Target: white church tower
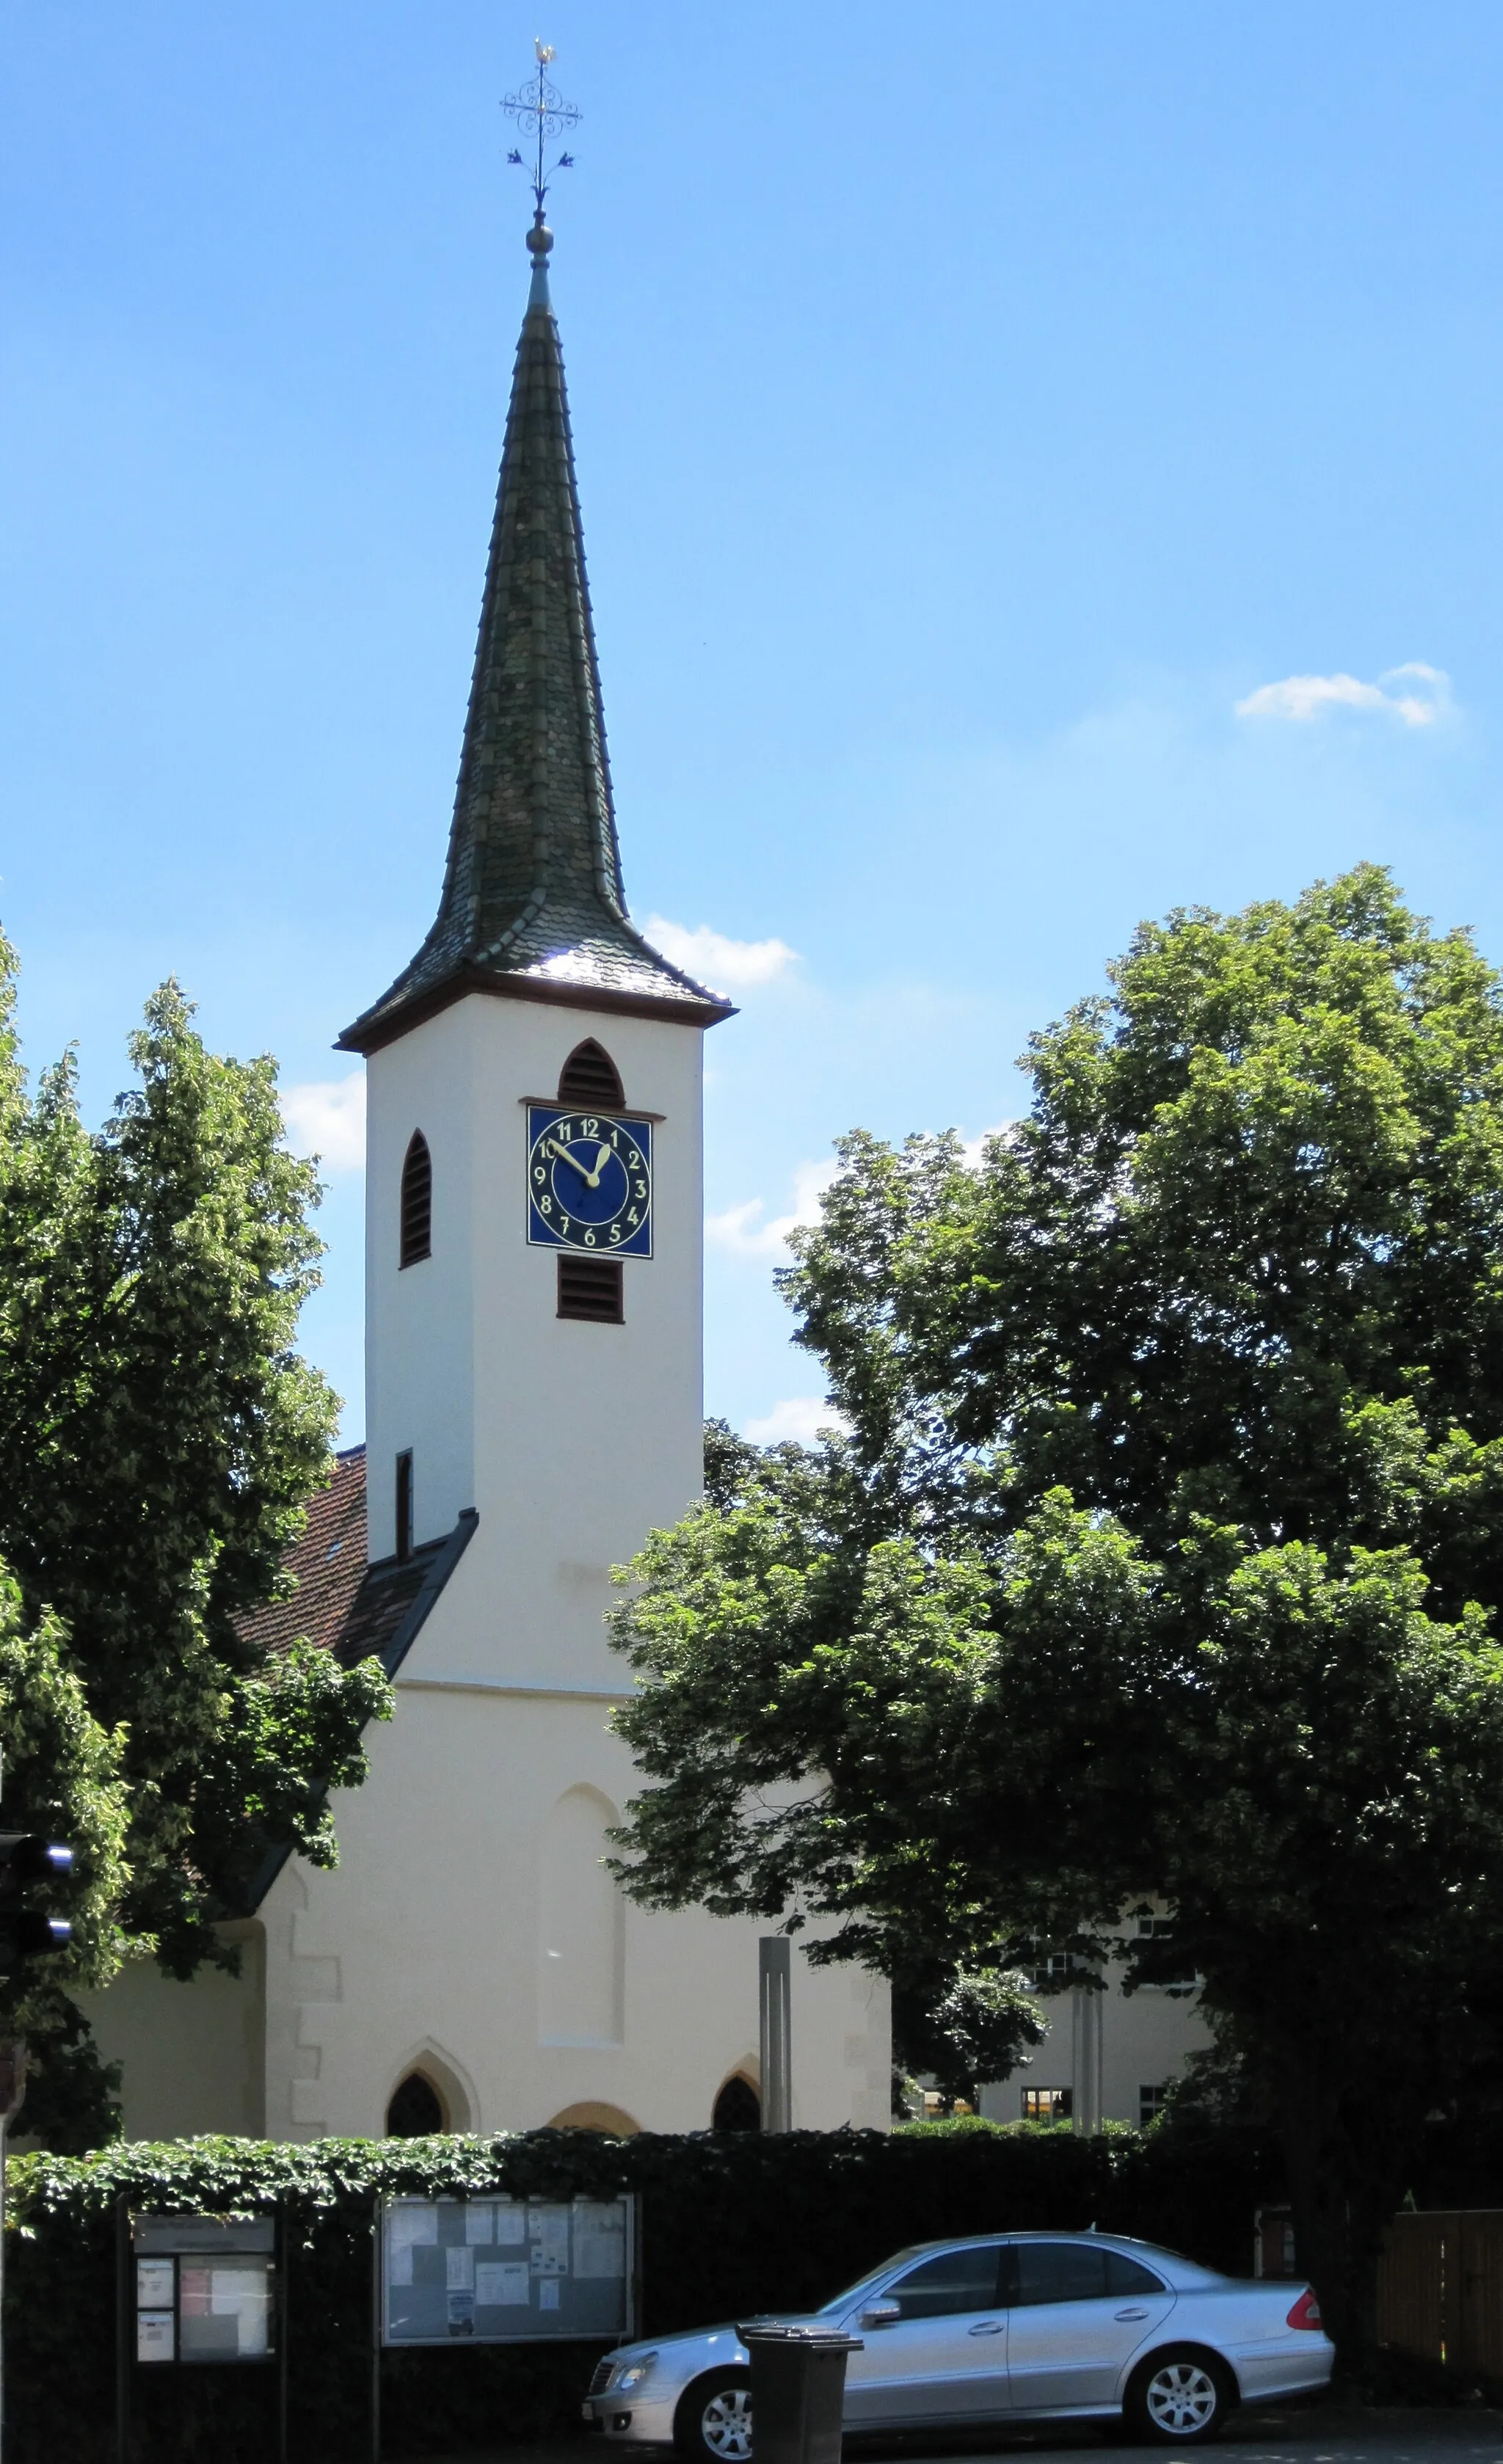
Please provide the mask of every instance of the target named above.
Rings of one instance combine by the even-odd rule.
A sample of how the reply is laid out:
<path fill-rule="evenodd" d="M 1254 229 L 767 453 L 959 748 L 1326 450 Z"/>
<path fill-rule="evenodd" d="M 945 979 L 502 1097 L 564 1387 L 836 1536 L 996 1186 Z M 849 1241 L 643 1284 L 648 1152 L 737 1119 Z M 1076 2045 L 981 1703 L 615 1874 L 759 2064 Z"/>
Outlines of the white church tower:
<path fill-rule="evenodd" d="M 887 2124 L 891 2036 L 886 1984 L 856 1968 L 816 1969 L 747 1922 L 644 1910 L 625 1901 L 601 1861 L 637 1773 L 608 1720 L 630 1679 L 606 1639 L 610 1571 L 694 1502 L 701 1483 L 701 1042 L 731 1008 L 662 959 L 629 922 L 615 828 L 563 370 L 542 212 L 528 237 L 534 270 L 514 380 L 448 860 L 437 918 L 407 971 L 340 1039 L 367 1061 L 367 1447 L 343 1456 L 289 1562 L 298 1590 L 256 1618 L 269 1644 L 305 1633 L 348 1661 L 378 1652 L 395 1686 L 396 1717 L 368 1733 L 369 1778 L 335 1801 L 339 1868 L 274 1861 L 240 1925 L 241 1973 L 177 1984 L 132 1969 L 93 2009 L 101 2053 L 122 2060 L 129 2136 L 228 2130 L 285 2139 L 432 2128 L 489 2131 L 559 2124 L 680 2131 L 757 2119 L 807 2127 Z M 791 2042 L 790 2085 L 763 2077 L 767 2051 Z"/>
<path fill-rule="evenodd" d="M 623 1671 L 605 1644 L 609 1567 L 632 1554 L 651 1527 L 676 1521 L 699 1490 L 701 1441 L 701 1057 L 703 1034 L 732 1011 L 652 952 L 628 921 L 612 805 L 559 338 L 547 292 L 548 231 L 528 233 L 535 268 L 513 388 L 446 875 L 438 917 L 410 966 L 341 1040 L 367 1057 L 367 1454 L 370 1559 L 398 1558 L 451 1532 L 467 1507 L 479 1516 L 462 1582 L 486 1595 L 471 1676 L 568 1695 L 620 1691 Z"/>

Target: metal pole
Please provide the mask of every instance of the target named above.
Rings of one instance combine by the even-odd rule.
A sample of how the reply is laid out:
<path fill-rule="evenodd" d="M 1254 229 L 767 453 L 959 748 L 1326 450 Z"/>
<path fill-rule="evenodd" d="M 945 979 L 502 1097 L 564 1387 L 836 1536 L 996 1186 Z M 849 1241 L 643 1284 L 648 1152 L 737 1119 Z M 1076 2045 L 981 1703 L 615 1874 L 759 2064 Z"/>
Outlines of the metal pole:
<path fill-rule="evenodd" d="M 5 2277 L 5 2234 L 3 2227 L 7 2190 L 7 2155 L 9 2113 L 0 2113 L 0 2319 L 3 2319 Z M 0 2460 L 4 2454 L 4 2384 L 3 2333 L 0 2333 Z"/>
<path fill-rule="evenodd" d="M 130 2426 L 129 2419 L 130 2375 L 133 2358 L 132 2255 L 126 2193 L 121 2193 L 117 2201 L 117 2373 L 116 2403 L 117 2464 L 129 2464 Z"/>
<path fill-rule="evenodd" d="M 787 1936 L 763 1937 L 759 1944 L 759 1973 L 761 2083 L 761 2126 L 763 2131 L 786 2132 L 792 2129 L 791 2094 L 790 1947 Z"/>
<path fill-rule="evenodd" d="M 26 2049 L 23 2041 L 13 2040 L 0 2045 L 0 2459 L 4 2453 L 4 2357 L 3 2314 L 5 2279 L 5 2220 L 7 2183 L 6 2174 L 8 2129 L 24 2098 Z"/>
<path fill-rule="evenodd" d="M 285 2211 L 278 2209 L 276 2224 L 276 2263 L 277 2403 L 277 2464 L 288 2464 L 289 2300 L 288 2272 L 293 2236 L 287 2228 Z"/>
<path fill-rule="evenodd" d="M 374 2203 L 372 2226 L 372 2334 L 371 2356 L 371 2464 L 381 2464 L 381 2388 L 380 2366 L 382 2331 L 382 2260 L 383 2203 L 379 2195 Z"/>

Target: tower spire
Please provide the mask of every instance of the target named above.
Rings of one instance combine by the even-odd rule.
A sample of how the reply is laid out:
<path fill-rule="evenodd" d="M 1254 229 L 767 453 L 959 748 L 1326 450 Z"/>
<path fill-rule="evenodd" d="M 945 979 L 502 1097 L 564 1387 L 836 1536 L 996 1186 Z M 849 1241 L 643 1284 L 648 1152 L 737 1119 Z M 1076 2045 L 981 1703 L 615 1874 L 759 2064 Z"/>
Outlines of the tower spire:
<path fill-rule="evenodd" d="M 543 218 L 545 139 L 566 111 L 543 75 L 551 53 L 540 45 L 536 98 L 505 106 L 537 116 L 536 216 L 525 239 L 534 271 L 515 367 L 445 878 L 436 920 L 408 969 L 339 1040 L 343 1049 L 371 1050 L 470 990 L 678 1016 L 712 1024 L 731 1008 L 656 954 L 629 922 L 621 872 L 562 355 L 546 273 L 554 239 Z"/>

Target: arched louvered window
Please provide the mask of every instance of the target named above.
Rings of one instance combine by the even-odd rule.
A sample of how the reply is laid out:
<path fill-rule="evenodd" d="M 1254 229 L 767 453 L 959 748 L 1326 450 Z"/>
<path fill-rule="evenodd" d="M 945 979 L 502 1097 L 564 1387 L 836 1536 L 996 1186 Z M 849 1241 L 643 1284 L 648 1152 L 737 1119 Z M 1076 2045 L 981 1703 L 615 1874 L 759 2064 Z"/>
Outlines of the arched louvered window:
<path fill-rule="evenodd" d="M 404 1269 L 430 1257 L 431 1222 L 431 1161 L 429 1146 L 421 1131 L 413 1133 L 403 1165 L 400 1208 L 400 1266 Z"/>
<path fill-rule="evenodd" d="M 621 1077 L 608 1054 L 594 1039 L 587 1039 L 575 1047 L 565 1063 L 559 1081 L 558 1099 L 563 1105 L 592 1105 L 606 1109 L 620 1109 L 626 1101 Z"/>

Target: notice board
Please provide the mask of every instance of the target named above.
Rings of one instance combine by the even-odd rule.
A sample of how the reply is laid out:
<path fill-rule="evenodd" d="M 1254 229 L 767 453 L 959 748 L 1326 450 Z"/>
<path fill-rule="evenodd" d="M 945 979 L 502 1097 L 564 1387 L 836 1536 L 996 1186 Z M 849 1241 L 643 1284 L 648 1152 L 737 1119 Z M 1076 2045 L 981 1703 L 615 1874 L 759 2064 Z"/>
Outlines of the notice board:
<path fill-rule="evenodd" d="M 276 2227 L 274 2218 L 229 2219 L 215 2215 L 136 2215 L 130 2218 L 133 2274 L 134 2358 L 144 2364 L 231 2363 L 266 2361 L 276 2352 Z"/>
<path fill-rule="evenodd" d="M 634 2332 L 636 2199 L 558 2202 L 500 2197 L 429 2200 L 399 2196 L 380 2203 L 379 2231 L 381 2342 L 384 2345 L 623 2339 Z"/>

